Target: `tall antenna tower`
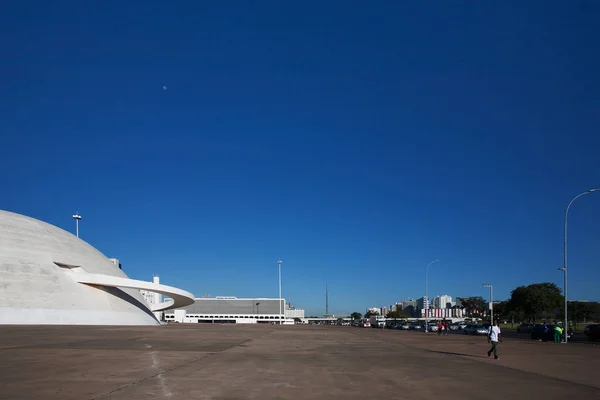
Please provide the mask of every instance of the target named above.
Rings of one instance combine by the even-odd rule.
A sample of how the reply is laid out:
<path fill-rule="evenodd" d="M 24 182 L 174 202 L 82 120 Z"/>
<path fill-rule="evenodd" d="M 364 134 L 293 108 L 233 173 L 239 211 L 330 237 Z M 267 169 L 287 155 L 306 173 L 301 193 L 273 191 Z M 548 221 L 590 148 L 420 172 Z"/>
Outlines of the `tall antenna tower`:
<path fill-rule="evenodd" d="M 327 316 L 329 315 L 328 304 L 328 284 L 326 281 L 326 310 L 325 315 Z"/>

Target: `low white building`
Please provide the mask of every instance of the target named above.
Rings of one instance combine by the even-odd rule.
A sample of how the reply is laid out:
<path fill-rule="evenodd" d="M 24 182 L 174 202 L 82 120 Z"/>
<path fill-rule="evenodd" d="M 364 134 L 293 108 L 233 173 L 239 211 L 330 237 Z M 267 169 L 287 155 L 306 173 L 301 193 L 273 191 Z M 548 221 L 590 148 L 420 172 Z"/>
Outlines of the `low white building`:
<path fill-rule="evenodd" d="M 178 309 L 167 311 L 163 319 L 168 322 L 191 323 L 226 323 L 247 324 L 264 323 L 292 325 L 295 318 L 304 319 L 304 310 L 293 308 L 286 304 L 285 299 L 271 298 L 241 298 L 225 296 L 196 298 L 194 304 Z"/>

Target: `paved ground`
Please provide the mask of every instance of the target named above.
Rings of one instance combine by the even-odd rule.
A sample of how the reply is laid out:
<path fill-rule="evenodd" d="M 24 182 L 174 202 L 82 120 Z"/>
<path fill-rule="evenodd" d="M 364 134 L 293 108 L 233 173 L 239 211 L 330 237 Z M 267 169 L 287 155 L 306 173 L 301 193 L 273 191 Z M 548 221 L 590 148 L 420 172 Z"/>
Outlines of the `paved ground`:
<path fill-rule="evenodd" d="M 366 399 L 487 399 L 600 399 L 600 346 L 565 345 L 508 339 L 501 344 L 499 361 L 486 358 L 487 344 L 485 338 L 450 335 L 444 337 L 416 332 L 321 326 L 265 326 L 172 324 L 164 327 L 0 327 L 0 399 L 128 399 Z"/>

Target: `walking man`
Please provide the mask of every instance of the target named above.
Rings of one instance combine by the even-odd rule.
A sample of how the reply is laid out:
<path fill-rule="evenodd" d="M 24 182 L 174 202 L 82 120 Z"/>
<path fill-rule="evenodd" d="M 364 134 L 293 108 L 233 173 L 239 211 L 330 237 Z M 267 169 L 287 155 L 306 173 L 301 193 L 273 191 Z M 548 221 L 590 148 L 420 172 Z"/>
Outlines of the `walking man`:
<path fill-rule="evenodd" d="M 498 359 L 497 349 L 498 343 L 502 341 L 501 335 L 501 331 L 498 325 L 498 321 L 494 321 L 493 326 L 490 327 L 488 338 L 488 343 L 491 343 L 492 347 L 487 353 L 489 359 L 493 351 L 494 359 Z"/>

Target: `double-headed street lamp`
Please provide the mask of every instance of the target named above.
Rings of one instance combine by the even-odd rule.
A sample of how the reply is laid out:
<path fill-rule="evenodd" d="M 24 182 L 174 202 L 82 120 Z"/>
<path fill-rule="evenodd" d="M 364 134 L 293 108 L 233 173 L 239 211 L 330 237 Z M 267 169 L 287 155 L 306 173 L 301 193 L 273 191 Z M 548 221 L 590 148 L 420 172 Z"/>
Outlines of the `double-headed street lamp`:
<path fill-rule="evenodd" d="M 428 286 L 428 270 L 431 265 L 439 261 L 440 260 L 434 260 L 427 266 L 426 271 L 426 295 L 424 301 L 424 307 L 425 305 L 425 300 L 426 302 L 426 308 L 425 313 L 426 319 L 425 332 L 428 332 L 428 321 L 429 307 Z"/>
<path fill-rule="evenodd" d="M 490 313 L 490 326 L 493 326 L 493 287 L 492 285 L 488 283 L 484 283 L 483 286 L 484 287 L 488 287 L 490 290 L 490 307 L 489 305 Z"/>
<path fill-rule="evenodd" d="M 79 230 L 78 228 L 79 222 L 82 218 L 77 211 L 73 216 L 76 222 L 76 236 L 79 237 Z"/>
<path fill-rule="evenodd" d="M 584 195 L 593 193 L 600 190 L 600 188 L 595 188 L 581 193 L 574 197 L 570 202 L 567 207 L 565 211 L 564 224 L 564 261 L 563 268 L 559 268 L 559 270 L 562 270 L 564 274 L 564 326 L 565 334 L 564 343 L 567 343 L 568 331 L 568 325 L 567 294 L 567 264 L 568 266 L 567 257 L 567 229 L 568 213 L 571 206 L 574 201 L 578 198 Z"/>

